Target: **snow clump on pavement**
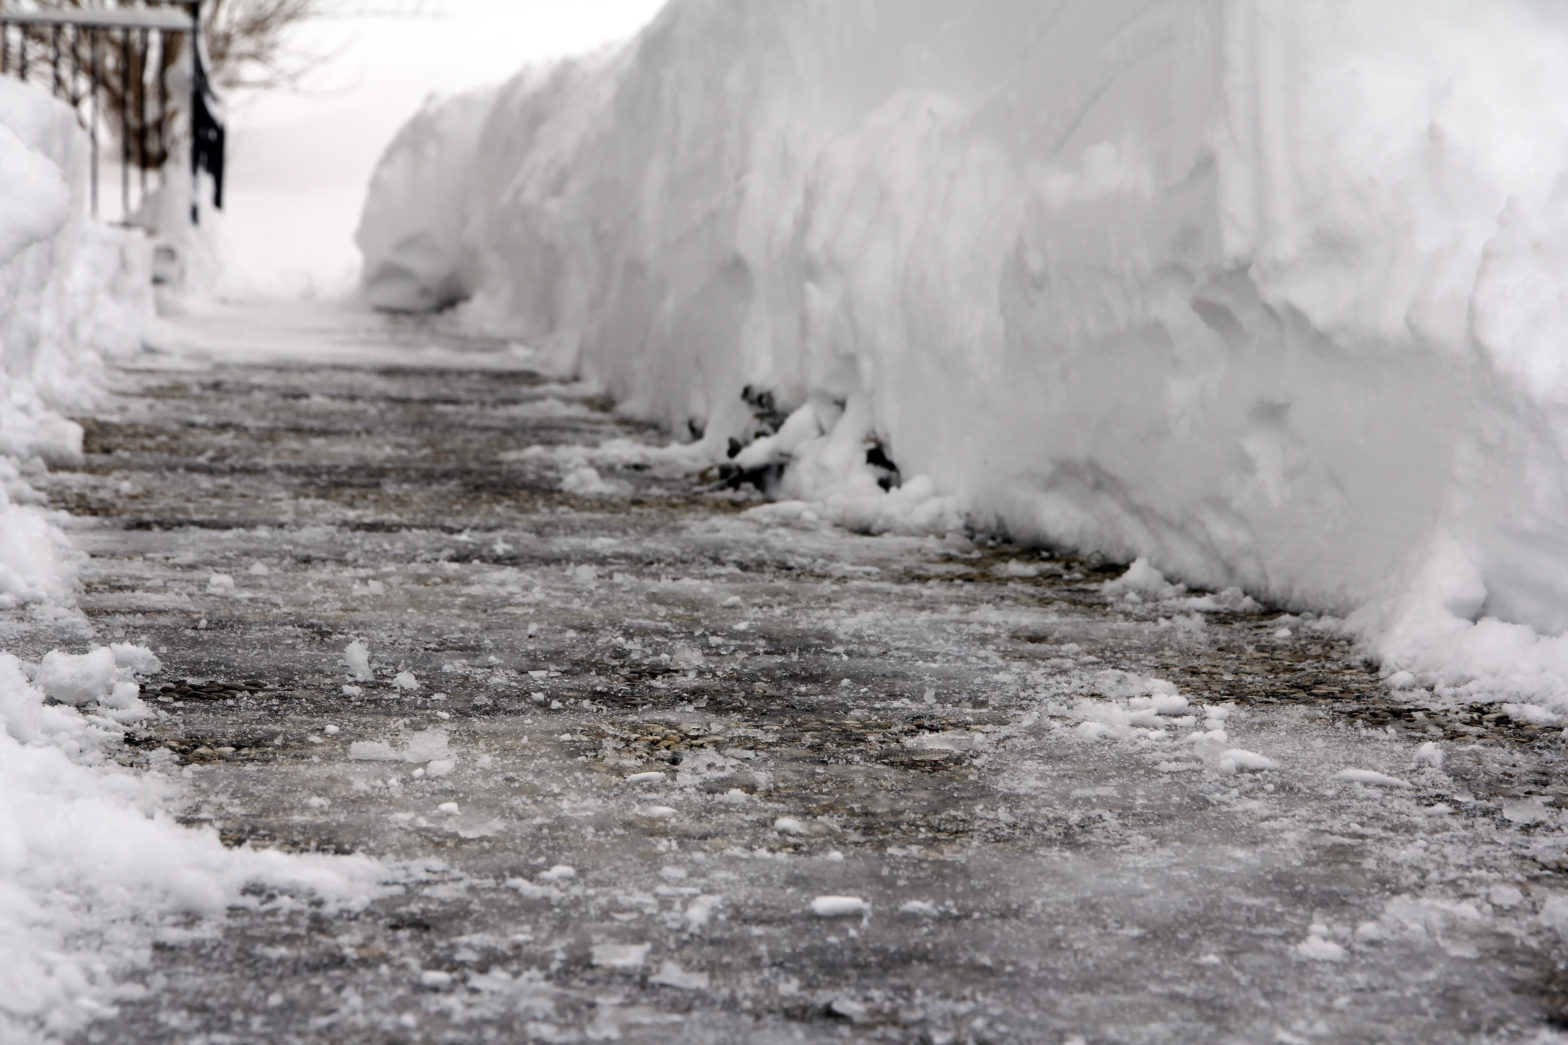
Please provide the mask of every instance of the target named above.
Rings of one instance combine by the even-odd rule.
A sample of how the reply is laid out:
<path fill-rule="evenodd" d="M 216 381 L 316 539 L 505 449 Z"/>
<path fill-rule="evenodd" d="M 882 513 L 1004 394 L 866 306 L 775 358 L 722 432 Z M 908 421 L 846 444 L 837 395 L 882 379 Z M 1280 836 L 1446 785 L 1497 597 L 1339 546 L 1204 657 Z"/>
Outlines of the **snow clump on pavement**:
<path fill-rule="evenodd" d="M 811 913 L 820 918 L 834 918 L 860 916 L 869 913 L 869 904 L 862 898 L 850 896 L 837 896 L 829 895 L 815 898 L 810 905 Z"/>
<path fill-rule="evenodd" d="M 593 466 L 584 465 L 574 469 L 566 474 L 561 481 L 561 487 L 564 492 L 582 496 L 621 496 L 630 494 L 633 490 L 631 484 L 623 480 L 605 480 Z"/>
<path fill-rule="evenodd" d="M 626 48 L 524 72 L 498 90 L 427 106 L 385 154 L 360 224 L 367 294 L 386 308 L 430 308 L 467 296 L 466 321 L 535 344 L 561 368 L 599 383 L 630 413 L 700 437 L 709 457 L 784 499 L 836 505 L 825 517 L 874 532 L 973 521 L 1021 537 L 1145 562 L 1176 584 L 1242 591 L 1299 609 L 1344 614 L 1384 664 L 1467 700 L 1497 695 L 1568 709 L 1568 372 L 1560 358 L 1568 317 L 1560 289 L 1568 269 L 1568 65 L 1568 12 L 1549 0 L 1425 4 L 1145 5 L 1130 17 L 1111 7 L 872 2 L 735 5 L 675 0 Z"/>
<path fill-rule="evenodd" d="M 343 662 L 348 669 L 350 675 L 355 681 L 364 682 L 374 681 L 374 674 L 370 665 L 368 645 L 362 640 L 355 639 L 346 646 L 343 652 Z"/>

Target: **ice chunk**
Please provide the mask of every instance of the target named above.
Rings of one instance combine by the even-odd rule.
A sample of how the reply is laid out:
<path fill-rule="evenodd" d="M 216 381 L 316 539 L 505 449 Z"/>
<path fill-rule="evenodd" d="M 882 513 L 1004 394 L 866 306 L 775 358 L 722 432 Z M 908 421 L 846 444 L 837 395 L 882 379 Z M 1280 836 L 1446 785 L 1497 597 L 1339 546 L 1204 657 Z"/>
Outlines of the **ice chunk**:
<path fill-rule="evenodd" d="M 1177 716 L 1185 714 L 1190 706 L 1187 698 L 1179 694 L 1173 693 L 1157 693 L 1146 698 L 1142 698 L 1155 713 L 1162 716 Z"/>
<path fill-rule="evenodd" d="M 591 466 L 584 465 L 573 470 L 563 477 L 560 488 L 565 492 L 581 496 L 622 496 L 630 494 L 633 490 L 632 485 L 624 480 L 606 480 Z"/>
<path fill-rule="evenodd" d="M 707 926 L 723 902 L 722 896 L 713 894 L 703 894 L 696 897 L 688 906 L 683 916 L 688 932 L 695 932 Z"/>
<path fill-rule="evenodd" d="M 866 1019 L 870 1011 L 866 1005 L 853 999 L 845 997 L 838 997 L 828 1002 L 828 1010 L 833 1014 L 852 1023 L 859 1023 Z"/>
<path fill-rule="evenodd" d="M 703 972 L 685 970 L 673 961 L 665 960 L 660 967 L 650 978 L 650 982 L 685 990 L 695 990 L 706 989 L 709 985 L 710 979 L 707 973 Z"/>
<path fill-rule="evenodd" d="M 921 733 L 903 740 L 902 746 L 917 750 L 963 752 L 974 750 L 982 744 L 981 735 L 961 730 L 949 730 L 937 732 Z"/>
<path fill-rule="evenodd" d="M 1343 960 L 1347 953 L 1344 947 L 1328 938 L 1328 931 L 1324 926 L 1315 924 L 1310 928 L 1307 938 L 1297 945 L 1295 950 L 1298 955 L 1309 960 L 1324 962 L 1337 962 Z"/>
<path fill-rule="evenodd" d="M 834 918 L 860 916 L 868 913 L 869 905 L 864 899 L 852 896 L 826 895 L 817 897 L 811 902 L 810 909 L 812 914 L 821 918 Z"/>
<path fill-rule="evenodd" d="M 449 736 L 446 730 L 437 725 L 423 730 L 410 734 L 401 757 L 407 762 L 426 762 L 447 758 L 449 751 Z"/>
<path fill-rule="evenodd" d="M 1541 924 L 1546 927 L 1555 931 L 1564 937 L 1568 939 L 1568 895 L 1559 894 L 1548 897 L 1542 904 L 1538 917 Z"/>
<path fill-rule="evenodd" d="M 447 758 L 449 746 L 448 734 L 439 727 L 432 727 L 409 735 L 405 742 L 400 748 L 384 741 L 354 741 L 349 746 L 348 757 L 353 760 L 376 761 L 401 761 L 409 763 L 427 763 L 438 762 Z"/>
<path fill-rule="evenodd" d="M 706 659 L 702 653 L 692 646 L 683 644 L 677 647 L 670 657 L 670 665 L 678 669 L 687 670 L 699 668 L 706 664 Z"/>
<path fill-rule="evenodd" d="M 639 968 L 644 964 L 651 949 L 651 944 L 620 944 L 606 943 L 593 945 L 591 952 L 591 961 L 594 966 L 623 969 Z"/>
<path fill-rule="evenodd" d="M 804 835 L 808 833 L 808 828 L 802 821 L 794 817 L 782 816 L 776 819 L 773 824 L 773 830 L 781 834 L 798 835 Z"/>
<path fill-rule="evenodd" d="M 401 691 L 410 692 L 416 691 L 420 688 L 420 684 L 414 674 L 410 671 L 405 670 L 398 673 L 392 681 L 393 687 Z"/>
<path fill-rule="evenodd" d="M 1260 772 L 1277 769 L 1279 765 L 1273 760 L 1260 754 L 1239 748 L 1229 748 L 1221 753 L 1216 762 L 1216 767 L 1226 772 L 1242 771 L 1251 772 Z"/>
<path fill-rule="evenodd" d="M 1492 886 L 1487 893 L 1487 899 L 1495 907 L 1509 909 L 1516 907 L 1524 901 L 1525 897 L 1523 892 L 1515 886 L 1506 884 Z"/>
<path fill-rule="evenodd" d="M 1538 797 L 1504 800 L 1500 805 L 1500 810 L 1505 820 L 1512 823 L 1525 824 L 1541 823 L 1553 818 L 1554 811 Z"/>
<path fill-rule="evenodd" d="M 232 593 L 235 589 L 235 582 L 232 575 L 220 573 L 214 573 L 209 578 L 207 584 L 207 593 L 212 594 L 225 594 Z"/>
<path fill-rule="evenodd" d="M 374 677 L 370 666 L 368 645 L 362 640 L 357 639 L 350 642 L 343 651 L 343 660 L 348 668 L 351 678 L 359 682 L 373 681 Z"/>
<path fill-rule="evenodd" d="M 1389 930 L 1381 922 L 1368 920 L 1358 924 L 1354 933 L 1354 937 L 1358 942 L 1369 943 L 1378 943 L 1387 940 L 1389 936 Z"/>
<path fill-rule="evenodd" d="M 1334 773 L 1332 779 L 1379 787 L 1392 788 L 1408 788 L 1412 786 L 1409 782 L 1376 771 L 1350 768 Z"/>

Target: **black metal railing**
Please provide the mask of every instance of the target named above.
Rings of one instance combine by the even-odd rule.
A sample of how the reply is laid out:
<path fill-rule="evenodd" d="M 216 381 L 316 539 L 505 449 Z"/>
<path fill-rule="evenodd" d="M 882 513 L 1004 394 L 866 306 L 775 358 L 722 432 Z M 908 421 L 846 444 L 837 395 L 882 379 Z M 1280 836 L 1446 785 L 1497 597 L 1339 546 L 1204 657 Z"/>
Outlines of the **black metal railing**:
<path fill-rule="evenodd" d="M 104 151 L 100 143 L 106 132 L 117 138 L 121 221 L 128 221 L 163 179 L 177 176 L 170 163 L 182 138 L 189 143 L 189 175 L 192 181 L 191 221 L 199 222 L 198 198 L 204 173 L 211 178 L 214 207 L 222 208 L 226 134 L 217 95 L 209 79 L 203 45 L 201 0 L 85 0 L 75 3 L 44 0 L 0 0 L 0 72 L 47 88 L 75 109 L 90 141 L 90 203 L 93 215 L 99 215 Z M 175 99 L 170 83 L 173 78 L 188 80 Z"/>

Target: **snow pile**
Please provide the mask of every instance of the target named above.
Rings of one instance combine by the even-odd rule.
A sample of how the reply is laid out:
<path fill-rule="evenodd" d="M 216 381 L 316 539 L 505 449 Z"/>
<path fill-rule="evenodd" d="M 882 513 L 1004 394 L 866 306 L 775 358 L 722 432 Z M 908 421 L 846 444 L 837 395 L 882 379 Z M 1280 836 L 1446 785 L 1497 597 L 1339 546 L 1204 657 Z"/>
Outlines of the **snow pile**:
<path fill-rule="evenodd" d="M 247 883 L 262 882 L 343 902 L 359 901 L 373 892 L 379 867 L 370 860 L 291 856 L 277 852 L 225 849 L 214 832 L 187 830 L 163 810 L 172 792 L 166 777 L 122 770 L 109 759 L 121 736 L 114 719 L 133 719 L 150 713 L 138 698 L 134 672 L 156 669 L 156 658 L 139 647 L 118 645 L 75 656 L 53 652 L 33 667 L 0 653 L 0 938 L 6 941 L 8 958 L 0 974 L 0 1038 L 13 1043 L 47 1039 L 109 1013 L 119 988 L 113 978 L 125 964 L 147 958 L 158 916 L 181 912 L 221 915 L 230 905 L 258 902 L 241 894 Z M 85 712 L 68 704 L 92 705 Z"/>
<path fill-rule="evenodd" d="M 1558 346 L 1568 332 L 1568 116 L 1567 9 L 1548 0 L 1408 3 L 993 4 L 811 1 L 752 5 L 676 0 L 624 51 L 524 74 L 497 92 L 477 135 L 478 95 L 426 110 L 387 153 L 361 225 L 369 297 L 385 306 L 421 308 L 469 291 L 468 320 L 537 342 L 642 415 L 704 436 L 715 457 L 740 443 L 738 474 L 792 496 L 840 504 L 851 524 L 890 529 L 934 499 L 925 527 L 952 526 L 955 510 L 1014 535 L 1132 558 L 1190 585 L 1240 589 L 1295 607 L 1345 613 L 1387 665 L 1470 698 L 1505 692 L 1568 708 L 1568 615 L 1568 367 Z M 901 494 L 905 502 L 885 518 L 873 505 Z"/>
<path fill-rule="evenodd" d="M 139 233 L 111 229 L 86 219 L 88 145 L 70 109 L 15 80 L 0 80 L 0 183 L 6 187 L 0 198 L 0 365 L 6 386 L 0 402 L 0 452 L 13 457 L 75 458 L 80 452 L 80 430 L 57 415 L 60 410 L 82 408 L 94 400 L 99 359 L 139 350 L 141 334 L 152 311 L 151 249 Z"/>
<path fill-rule="evenodd" d="M 95 393 L 99 359 L 139 347 L 141 328 L 151 313 L 150 254 L 139 238 L 90 223 L 81 216 L 85 207 L 87 146 L 70 110 L 16 81 L 0 78 L 0 225 L 0 467 L 0 609 L 65 597 L 76 555 L 43 513 L 28 503 L 34 499 L 23 474 L 37 463 L 71 462 L 80 458 L 82 431 L 61 412 L 89 405 Z"/>

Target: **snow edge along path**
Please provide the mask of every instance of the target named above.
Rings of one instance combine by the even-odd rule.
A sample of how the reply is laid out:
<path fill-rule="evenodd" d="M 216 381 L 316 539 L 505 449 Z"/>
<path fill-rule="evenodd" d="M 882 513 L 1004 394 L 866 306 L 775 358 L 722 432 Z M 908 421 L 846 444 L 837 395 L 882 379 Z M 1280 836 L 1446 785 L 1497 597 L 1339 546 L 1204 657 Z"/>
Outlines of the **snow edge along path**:
<path fill-rule="evenodd" d="M 630 412 L 703 437 L 710 458 L 738 439 L 749 469 L 789 461 L 776 493 L 823 502 L 832 517 L 866 529 L 942 528 L 965 516 L 1017 538 L 1136 558 L 1194 586 L 1242 589 L 1287 607 L 1342 614 L 1386 668 L 1463 699 L 1517 699 L 1568 709 L 1568 367 L 1564 367 L 1568 121 L 1557 101 L 1568 88 L 1568 10 L 1544 0 L 1367 4 L 958 4 L 805 0 L 785 5 L 676 0 L 626 48 L 523 73 L 501 88 L 427 106 L 389 148 L 371 186 L 360 230 L 367 298 L 382 307 L 418 309 L 464 300 L 465 322 L 536 344 L 615 395 Z M 872 446 L 902 466 L 903 487 L 884 497 L 865 458 Z"/>
<path fill-rule="evenodd" d="M 167 812 L 177 792 L 175 777 L 127 770 L 113 761 L 126 725 L 155 713 L 140 700 L 137 677 L 159 669 L 152 651 L 128 643 L 78 653 L 50 652 L 37 664 L 0 652 L 0 933 L 8 957 L 0 971 L 0 1039 L 13 1043 L 52 1040 L 114 1013 L 114 999 L 130 989 L 119 977 L 147 959 L 159 918 L 184 911 L 218 915 L 231 905 L 257 902 L 244 889 L 258 882 L 340 903 L 357 903 L 372 893 L 382 870 L 369 859 L 298 856 L 223 847 L 215 831 L 182 827 Z M 143 238 L 86 221 L 86 143 L 69 108 L 16 81 L 0 78 L 0 304 L 0 357 L 5 393 L 0 399 L 0 607 L 59 622 L 75 616 L 74 587 L 80 556 L 27 484 L 26 475 L 43 465 L 80 462 L 83 432 L 61 412 L 90 410 L 99 395 L 103 359 L 134 353 L 152 313 L 150 253 Z"/>

